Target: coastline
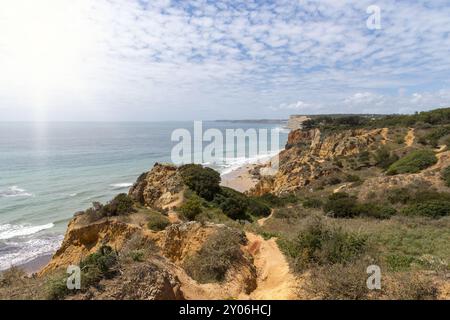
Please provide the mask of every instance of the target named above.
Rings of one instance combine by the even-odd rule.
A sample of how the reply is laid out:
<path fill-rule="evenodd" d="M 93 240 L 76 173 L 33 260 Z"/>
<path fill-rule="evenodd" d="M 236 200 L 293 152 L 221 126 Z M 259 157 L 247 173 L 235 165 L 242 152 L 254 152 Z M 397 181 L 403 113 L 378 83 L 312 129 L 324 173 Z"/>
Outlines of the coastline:
<path fill-rule="evenodd" d="M 249 191 L 256 185 L 259 180 L 251 173 L 253 169 L 266 166 L 271 163 L 272 159 L 279 155 L 277 154 L 268 158 L 263 160 L 261 159 L 254 163 L 245 163 L 231 171 L 221 175 L 222 180 L 221 185 L 227 187 L 228 187 L 243 193 Z M 48 264 L 55 252 L 42 255 L 22 264 L 16 266 L 21 269 L 31 276 L 35 273 L 37 273 Z"/>
<path fill-rule="evenodd" d="M 269 167 L 275 157 L 278 157 L 281 150 L 274 155 L 273 155 L 264 159 L 260 159 L 254 163 L 247 163 L 231 171 L 226 173 L 221 176 L 222 180 L 221 185 L 227 187 L 231 188 L 240 192 L 244 193 L 251 190 L 258 183 L 259 179 L 257 178 L 251 173 L 254 169 L 266 167 Z M 271 168 L 266 168 L 270 170 L 271 172 Z"/>

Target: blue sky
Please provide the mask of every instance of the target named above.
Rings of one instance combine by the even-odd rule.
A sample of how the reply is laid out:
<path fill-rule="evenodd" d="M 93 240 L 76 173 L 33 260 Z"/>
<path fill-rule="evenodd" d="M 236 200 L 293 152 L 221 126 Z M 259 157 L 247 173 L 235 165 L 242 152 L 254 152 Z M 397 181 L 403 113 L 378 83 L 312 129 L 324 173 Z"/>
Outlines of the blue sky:
<path fill-rule="evenodd" d="M 450 106 L 450 2 L 442 0 L 424 1 L 355 1 L 333 0 L 312 1 L 302 0 L 277 1 L 251 0 L 244 1 L 96 0 L 0 0 L 0 120 L 68 120 L 125 121 L 184 120 L 230 118 L 285 118 L 290 114 L 321 113 L 404 113 Z M 381 29 L 369 30 L 365 24 L 370 15 L 366 10 L 371 5 L 377 5 L 381 11 Z"/>

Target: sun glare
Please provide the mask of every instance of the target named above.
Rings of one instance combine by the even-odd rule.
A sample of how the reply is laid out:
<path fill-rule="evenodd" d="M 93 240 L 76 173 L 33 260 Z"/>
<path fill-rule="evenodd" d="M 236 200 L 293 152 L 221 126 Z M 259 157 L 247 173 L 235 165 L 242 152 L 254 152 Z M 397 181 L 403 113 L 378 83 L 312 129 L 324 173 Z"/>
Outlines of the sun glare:
<path fill-rule="evenodd" d="M 83 63 L 91 46 L 93 38 L 93 27 L 86 14 L 89 5 L 87 1 L 55 0 L 16 0 L 12 2 L 1 1 L 0 20 L 0 64 L 1 70 L 0 81 L 6 81 L 9 87 L 15 87 L 34 109 L 36 118 L 45 118 L 45 108 L 48 103 L 57 96 L 72 91 L 83 91 L 83 80 L 86 70 Z"/>

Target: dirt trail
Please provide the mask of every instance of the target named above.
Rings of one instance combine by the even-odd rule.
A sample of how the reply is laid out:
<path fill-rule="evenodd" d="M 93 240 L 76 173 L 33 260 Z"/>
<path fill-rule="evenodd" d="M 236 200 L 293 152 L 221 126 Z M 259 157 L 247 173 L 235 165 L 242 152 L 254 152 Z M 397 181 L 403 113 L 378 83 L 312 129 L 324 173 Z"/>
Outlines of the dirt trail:
<path fill-rule="evenodd" d="M 384 146 L 390 139 L 388 137 L 389 129 L 387 128 L 383 128 L 380 133 L 383 139 L 381 142 Z"/>
<path fill-rule="evenodd" d="M 275 209 L 272 209 L 270 215 L 268 216 L 257 220 L 257 222 L 259 226 L 263 226 L 267 220 L 271 218 L 273 216 L 274 210 Z"/>
<path fill-rule="evenodd" d="M 406 146 L 409 147 L 413 145 L 415 139 L 414 128 L 409 128 L 408 132 L 404 138 Z"/>
<path fill-rule="evenodd" d="M 258 277 L 257 280 L 257 288 L 247 297 L 251 299 L 272 299 L 276 300 L 287 299 L 296 299 L 296 295 L 297 279 L 290 271 L 288 263 L 286 259 L 277 246 L 275 238 L 269 240 L 265 240 L 260 236 L 249 232 L 245 234 L 249 240 L 248 249 L 254 257 L 254 264 L 257 270 Z"/>

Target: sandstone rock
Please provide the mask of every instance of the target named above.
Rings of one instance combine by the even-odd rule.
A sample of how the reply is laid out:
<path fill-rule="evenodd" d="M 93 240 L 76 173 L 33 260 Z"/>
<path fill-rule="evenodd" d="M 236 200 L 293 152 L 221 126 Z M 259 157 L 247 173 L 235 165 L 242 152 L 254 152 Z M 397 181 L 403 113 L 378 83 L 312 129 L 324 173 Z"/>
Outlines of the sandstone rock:
<path fill-rule="evenodd" d="M 161 209 L 169 209 L 177 206 L 182 202 L 184 187 L 181 176 L 177 170 L 177 166 L 160 164 L 156 163 L 150 172 L 145 173 L 141 175 L 129 191 L 129 195 L 135 200 L 146 206 Z"/>

